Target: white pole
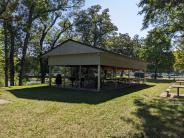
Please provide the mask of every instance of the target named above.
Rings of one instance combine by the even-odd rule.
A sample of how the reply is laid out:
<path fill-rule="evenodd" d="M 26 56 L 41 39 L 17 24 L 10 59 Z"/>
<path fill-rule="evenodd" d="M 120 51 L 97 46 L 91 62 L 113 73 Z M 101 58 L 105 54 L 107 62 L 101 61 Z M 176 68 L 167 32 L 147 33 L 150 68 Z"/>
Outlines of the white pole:
<path fill-rule="evenodd" d="M 52 68 L 53 67 L 49 66 L 49 84 L 50 88 L 51 86 L 52 75 L 51 77 L 52 73 L 51 75 L 52 71 Z"/>
<path fill-rule="evenodd" d="M 101 67 L 102 66 L 98 65 L 98 80 L 97 91 L 100 91 L 101 85 Z"/>

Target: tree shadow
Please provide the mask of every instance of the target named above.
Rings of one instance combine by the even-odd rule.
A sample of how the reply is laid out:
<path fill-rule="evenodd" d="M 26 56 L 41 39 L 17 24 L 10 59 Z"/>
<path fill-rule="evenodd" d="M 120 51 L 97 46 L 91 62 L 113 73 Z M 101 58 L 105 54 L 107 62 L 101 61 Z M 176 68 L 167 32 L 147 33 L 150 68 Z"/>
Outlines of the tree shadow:
<path fill-rule="evenodd" d="M 82 90 L 72 90 L 59 88 L 53 87 L 46 87 L 48 86 L 40 87 L 36 87 L 19 89 L 9 90 L 12 94 L 19 98 L 29 99 L 40 100 L 55 101 L 59 102 L 76 103 L 77 103 L 98 104 L 115 98 L 135 92 L 139 91 L 140 90 L 149 88 L 153 86 L 154 85 L 148 85 L 144 84 L 144 85 L 133 86 L 128 88 L 126 88 L 119 90 L 115 90 L 98 92 Z"/>
<path fill-rule="evenodd" d="M 158 79 L 154 80 L 156 79 L 147 79 L 147 82 L 156 83 L 169 83 L 176 82 L 174 80 L 170 80 Z"/>
<path fill-rule="evenodd" d="M 160 137 L 166 138 L 164 137 L 180 138 L 184 136 L 184 99 L 171 99 L 165 98 L 167 99 L 160 98 L 156 98 L 149 101 L 145 101 L 142 99 L 136 99 L 134 102 L 138 109 L 135 113 L 132 113 L 135 115 L 140 118 L 143 122 L 143 126 L 136 126 L 136 123 L 130 119 L 125 119 L 124 121 L 131 123 L 138 128 L 142 127 L 144 132 L 139 135 L 141 137 L 159 138 Z"/>

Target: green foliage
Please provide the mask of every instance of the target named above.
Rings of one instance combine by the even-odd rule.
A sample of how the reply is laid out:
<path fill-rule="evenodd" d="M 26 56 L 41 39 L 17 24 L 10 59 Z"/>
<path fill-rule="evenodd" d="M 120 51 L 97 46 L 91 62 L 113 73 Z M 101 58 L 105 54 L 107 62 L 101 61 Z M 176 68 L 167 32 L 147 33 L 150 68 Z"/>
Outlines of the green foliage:
<path fill-rule="evenodd" d="M 184 69 L 184 52 L 179 50 L 178 50 L 174 52 L 175 59 L 176 61 L 174 65 L 175 70 L 178 70 L 183 71 Z"/>
<path fill-rule="evenodd" d="M 93 6 L 92 6 L 86 10 L 83 10 L 76 14 L 76 16 L 74 20 L 75 28 L 76 26 L 76 31 L 81 37 L 82 41 L 88 44 L 95 46 L 103 46 L 104 41 L 117 30 L 117 28 L 111 21 L 109 13 L 109 9 L 105 9 L 101 11 L 102 7 L 99 5 L 95 5 Z"/>
<path fill-rule="evenodd" d="M 4 84 L 4 80 L 3 82 L 4 76 L 3 78 L 4 74 L 3 76 L 4 72 L 3 68 L 4 66 L 3 67 L 4 62 L 3 57 L 2 46 L 1 48 L 2 45 L 0 43 L 0 86 L 3 86 Z"/>
<path fill-rule="evenodd" d="M 39 68 L 40 70 L 39 65 L 39 60 L 37 60 L 37 57 L 28 56 L 26 57 L 25 68 L 26 66 L 25 71 L 27 73 L 31 73 L 37 76 L 37 74 L 38 76 L 40 71 Z"/>
<path fill-rule="evenodd" d="M 184 35 L 184 20 L 183 16 L 184 12 L 184 4 L 183 0 L 141 0 L 138 6 L 142 8 L 142 10 L 138 13 L 144 15 L 143 26 L 143 28 L 147 28 L 149 25 L 158 26 L 159 26 L 165 29 L 168 33 L 173 33 L 171 34 L 178 33 Z"/>
<path fill-rule="evenodd" d="M 184 39 L 182 38 L 178 40 L 177 47 L 176 51 L 174 52 L 175 60 L 176 61 L 174 65 L 175 69 L 175 70 L 180 71 L 184 71 Z"/>
<path fill-rule="evenodd" d="M 11 56 L 5 56 L 10 59 L 5 58 L 12 63 L 9 64 L 13 66 L 10 67 L 10 80 L 15 77 L 13 72 L 14 68 L 13 61 L 15 61 L 11 59 L 19 59 L 19 67 L 14 66 L 17 68 L 16 73 L 19 72 L 19 84 L 20 86 L 25 72 L 30 70 L 27 69 L 25 64 L 29 62 L 25 61 L 25 60 L 29 59 L 29 56 L 34 56 L 40 59 L 40 53 L 43 53 L 49 49 L 45 50 L 43 47 L 39 48 L 38 45 L 46 45 L 48 41 L 44 41 L 45 35 L 42 40 L 42 44 L 39 42 L 44 31 L 46 27 L 46 29 L 50 30 L 49 26 L 52 21 L 51 15 L 57 13 L 58 17 L 62 17 L 66 14 L 71 14 L 75 9 L 79 9 L 85 0 L 55 0 L 47 0 L 49 1 L 41 0 L 23 0 L 19 1 L 15 0 L 2 0 L 0 3 L 0 20 L 3 24 L 3 22 L 7 22 L 6 32 L 8 32 L 6 36 L 8 36 L 7 45 L 10 49 Z M 65 22 L 64 18 L 60 18 L 60 24 L 56 25 L 57 30 L 57 35 L 53 45 L 54 46 L 64 30 L 63 29 L 61 33 L 61 28 L 57 28 L 58 27 L 63 27 L 63 26 L 67 27 L 71 25 L 70 22 Z M 46 24 L 39 23 L 40 20 Z M 9 40 L 14 40 L 10 38 L 15 38 L 14 42 Z M 38 69 L 35 67 L 34 65 L 35 69 Z M 8 67 L 9 65 L 5 66 Z M 3 42 L 3 40 L 0 41 Z"/>
<path fill-rule="evenodd" d="M 131 57 L 136 58 L 141 58 L 142 41 L 137 34 L 136 36 L 135 34 L 134 38 L 132 38 L 127 34 L 123 34 L 119 33 L 118 35 L 116 34 L 115 34 L 111 37 L 108 38 L 105 43 L 106 48 L 115 52 L 121 54 Z"/>
<path fill-rule="evenodd" d="M 148 35 L 146 39 L 145 38 L 144 54 L 145 58 L 150 64 L 150 70 L 156 72 L 159 70 L 160 71 L 171 71 L 174 63 L 174 57 L 172 52 L 171 51 L 171 40 L 164 32 L 164 31 L 159 28 L 154 28 L 156 29 L 151 30 Z"/>
<path fill-rule="evenodd" d="M 180 42 L 184 35 L 184 17 L 183 19 L 184 11 L 184 4 L 183 0 L 141 0 L 138 6 L 142 8 L 142 10 L 138 13 L 144 15 L 143 25 L 143 29 L 144 29 L 150 26 L 150 25 L 162 28 L 165 32 L 166 33 L 172 36 L 177 36 L 172 39 L 174 39 L 179 37 Z M 181 50 L 180 47 L 183 44 L 179 44 L 176 51 L 174 53 L 176 62 L 174 66 L 176 70 L 183 70 L 183 54 L 184 50 Z M 173 63 L 173 60 L 169 61 L 171 60 L 168 60 L 169 64 L 172 61 Z M 176 43 L 178 40 L 175 40 Z M 162 62 L 165 63 L 167 62 Z"/>
<path fill-rule="evenodd" d="M 3 82 L 4 76 L 4 60 L 3 56 L 4 58 L 3 53 L 3 49 L 2 51 L 3 47 L 3 42 L 2 44 L 3 40 L 2 42 L 3 37 L 2 33 L 2 29 L 0 27 L 0 86 L 3 86 L 4 84 L 4 80 Z"/>

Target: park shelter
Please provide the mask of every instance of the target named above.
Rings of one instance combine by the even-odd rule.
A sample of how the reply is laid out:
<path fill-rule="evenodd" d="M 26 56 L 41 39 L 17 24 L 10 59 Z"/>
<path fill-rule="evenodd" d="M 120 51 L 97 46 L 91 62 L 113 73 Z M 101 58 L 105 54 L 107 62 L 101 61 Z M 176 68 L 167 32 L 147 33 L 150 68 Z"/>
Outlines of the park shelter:
<path fill-rule="evenodd" d="M 96 68 L 96 88 L 99 92 L 101 88 L 101 76 L 103 69 L 108 68 L 113 68 L 114 71 L 117 71 L 119 69 L 134 70 L 141 71 L 145 71 L 147 66 L 146 62 L 135 59 L 130 58 L 126 56 L 120 54 L 114 53 L 110 51 L 88 45 L 77 41 L 71 40 L 67 40 L 57 46 L 43 55 L 42 58 L 46 58 L 48 59 L 49 73 L 49 85 L 51 85 L 52 69 L 52 67 L 56 66 L 71 67 L 77 67 L 79 85 L 82 83 L 80 83 L 82 76 L 81 71 L 82 67 L 91 67 Z M 78 87 L 81 88 L 81 86 Z"/>

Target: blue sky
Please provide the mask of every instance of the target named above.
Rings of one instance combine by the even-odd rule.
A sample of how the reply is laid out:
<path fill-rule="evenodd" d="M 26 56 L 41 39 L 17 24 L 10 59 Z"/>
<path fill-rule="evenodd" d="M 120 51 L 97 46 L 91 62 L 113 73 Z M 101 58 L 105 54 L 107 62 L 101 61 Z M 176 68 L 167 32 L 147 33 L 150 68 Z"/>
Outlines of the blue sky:
<path fill-rule="evenodd" d="M 84 9 L 85 8 L 87 8 L 93 5 L 97 4 L 101 5 L 103 9 L 108 8 L 109 8 L 112 21 L 118 28 L 118 32 L 124 33 L 128 33 L 132 38 L 135 34 L 137 34 L 142 37 L 144 37 L 147 35 L 147 31 L 149 30 L 145 30 L 141 31 L 143 16 L 139 15 L 137 15 L 139 10 L 137 6 L 137 3 L 139 3 L 139 0 L 86 0 Z"/>

